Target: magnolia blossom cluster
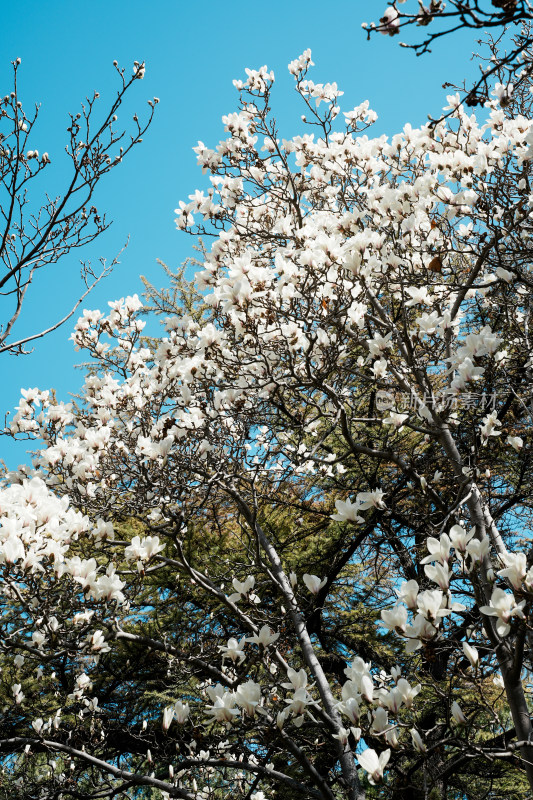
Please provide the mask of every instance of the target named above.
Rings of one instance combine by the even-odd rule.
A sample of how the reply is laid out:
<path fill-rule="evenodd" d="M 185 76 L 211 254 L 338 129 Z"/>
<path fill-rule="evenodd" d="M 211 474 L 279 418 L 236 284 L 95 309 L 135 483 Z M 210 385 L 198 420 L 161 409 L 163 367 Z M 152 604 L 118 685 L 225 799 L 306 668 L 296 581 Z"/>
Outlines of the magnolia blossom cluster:
<path fill-rule="evenodd" d="M 207 722 L 220 724 L 229 729 L 240 721 L 246 723 L 258 715 L 268 723 L 275 723 L 280 731 L 290 719 L 296 728 L 300 728 L 307 718 L 316 723 L 316 716 L 325 713 L 314 684 L 310 683 L 306 670 L 286 667 L 287 680 L 275 684 L 263 683 L 253 679 L 241 680 L 235 688 L 229 688 L 219 683 L 205 686 L 202 692 L 206 701 L 195 706 L 196 725 L 202 714 Z M 346 678 L 337 707 L 347 722 L 348 728 L 341 727 L 336 737 L 346 746 L 351 736 L 356 744 L 366 732 L 380 739 L 391 748 L 398 748 L 403 730 L 408 728 L 406 712 L 413 709 L 415 699 L 421 690 L 421 685 L 412 686 L 402 675 L 400 668 L 393 668 L 389 676 L 384 672 L 373 674 L 370 665 L 357 656 L 344 671 Z M 238 640 L 233 637 L 219 647 L 223 661 L 227 659 L 238 668 L 246 659 L 245 645 L 249 642 L 264 648 L 271 648 L 280 636 L 264 624 L 258 634 Z M 189 721 L 191 711 L 189 703 L 178 699 L 173 705 L 165 707 L 162 716 L 162 730 L 168 731 L 174 720 L 180 727 Z M 385 749 L 379 759 L 373 750 L 358 761 L 376 783 L 383 775 L 383 769 L 378 776 L 374 763 L 373 752 L 379 764 L 385 766 L 390 749 Z M 408 734 L 417 741 L 420 750 L 426 749 L 420 733 L 413 727 Z M 225 670 L 230 681 L 235 677 L 232 670 Z M 280 690 L 285 690 L 286 696 L 282 699 Z"/>
<path fill-rule="evenodd" d="M 109 524 L 100 519 L 94 526 L 88 518 L 70 506 L 68 496 L 59 497 L 49 490 L 42 477 L 24 478 L 18 483 L 0 487 L 0 563 L 20 574 L 42 572 L 46 569 L 52 569 L 59 578 L 65 572 L 73 574 L 76 569 L 68 556 L 69 546 L 81 536 L 87 534 L 97 536 Z"/>
<path fill-rule="evenodd" d="M 48 651 L 53 651 L 63 636 L 75 640 L 77 651 L 97 656 L 110 651 L 104 632 L 90 622 L 95 610 L 75 611 L 89 602 L 99 605 L 110 604 L 115 608 L 125 603 L 124 582 L 117 573 L 115 564 L 107 557 L 83 558 L 75 551 L 87 544 L 92 548 L 112 532 L 112 525 L 99 518 L 93 522 L 85 515 L 71 507 L 67 496 L 57 496 L 40 477 L 27 478 L 21 477 L 20 483 L 1 486 L 0 491 L 0 567 L 2 575 L 2 604 L 5 611 L 5 626 L 3 630 L 3 648 L 11 657 L 12 666 L 15 670 L 26 669 L 26 656 L 30 653 L 28 664 L 35 666 L 38 679 L 43 675 L 43 657 Z M 70 607 L 57 609 L 55 614 L 50 613 L 49 599 L 43 600 L 50 586 L 58 592 L 70 592 Z M 21 607 L 23 611 L 18 628 L 10 628 L 8 622 Z M 21 704 L 25 696 L 19 687 L 14 693 L 15 703 Z"/>
<path fill-rule="evenodd" d="M 428 556 L 421 560 L 427 578 L 438 585 L 439 589 L 421 591 L 416 580 L 404 581 L 397 592 L 400 602 L 393 609 L 386 609 L 381 612 L 382 621 L 388 629 L 393 630 L 406 639 L 406 652 L 412 652 L 420 648 L 424 643 L 437 640 L 444 617 L 464 611 L 466 607 L 452 598 L 451 584 L 454 579 L 460 591 L 460 579 L 477 567 L 490 553 L 490 542 L 488 538 L 480 540 L 476 537 L 474 528 L 467 532 L 461 525 L 454 525 L 448 534 L 443 532 L 439 539 L 430 536 L 427 541 Z M 512 617 L 524 618 L 523 610 L 527 602 L 526 598 L 517 602 L 513 593 L 494 585 L 489 603 L 480 607 L 480 612 L 489 617 L 495 617 L 495 628 L 498 636 L 505 637 L 510 633 Z M 499 556 L 505 567 L 496 572 L 497 576 L 508 581 L 515 592 L 533 593 L 533 568 L 527 568 L 527 558 L 525 553 L 513 553 L 507 552 Z M 412 621 L 408 625 L 408 611 L 412 613 Z M 453 562 L 459 567 L 454 576 Z M 471 648 L 467 641 L 464 646 Z"/>
<path fill-rule="evenodd" d="M 420 687 L 397 670 L 381 674 L 358 656 L 345 671 L 346 680 L 332 703 L 324 702 L 333 689 L 317 679 L 321 662 L 308 655 L 315 645 L 304 624 L 318 609 L 334 585 L 355 582 L 358 540 L 378 572 L 390 557 L 399 603 L 382 611 L 379 627 L 399 632 L 409 656 L 443 637 L 473 597 L 485 596 L 480 612 L 501 638 L 527 615 L 526 595 L 533 584 L 525 553 L 508 553 L 481 493 L 491 470 L 471 468 L 479 452 L 496 454 L 496 466 L 522 465 L 529 447 L 527 426 L 502 420 L 511 401 L 497 399 L 493 409 L 448 405 L 485 387 L 506 392 L 532 368 L 529 328 L 530 259 L 505 255 L 530 248 L 533 199 L 526 178 L 531 144 L 531 122 L 493 105 L 484 124 L 466 112 L 456 97 L 448 98 L 451 120 L 404 130 L 391 138 L 360 133 L 376 119 L 366 103 L 340 115 L 338 85 L 308 80 L 311 54 L 308 50 L 288 66 L 313 126 L 288 140 L 280 138 L 268 115 L 274 75 L 264 66 L 237 82 L 240 107 L 223 118 L 226 137 L 213 149 L 200 142 L 195 150 L 208 184 L 176 209 L 178 229 L 216 234 L 195 280 L 202 306 L 167 317 L 161 339 L 144 340 L 139 297 L 127 297 L 110 304 L 110 312 L 85 311 L 71 338 L 93 361 L 78 407 L 52 402 L 49 393 L 26 389 L 11 424 L 12 434 L 35 437 L 45 445 L 35 455 L 36 479 L 13 473 L 1 494 L 0 552 L 7 572 L 51 570 L 69 577 L 87 601 L 126 606 L 126 579 L 139 585 L 163 564 L 179 580 L 217 601 L 244 633 L 211 645 L 221 668 L 205 663 L 201 633 L 193 659 L 211 676 L 200 698 L 181 698 L 163 710 L 163 729 L 187 725 L 196 715 L 202 725 L 236 726 L 275 720 L 281 736 L 326 718 L 340 755 L 366 735 L 384 745 L 361 752 L 358 762 L 375 783 L 406 740 L 419 755 L 427 746 L 411 717 Z M 302 592 L 284 549 L 279 557 L 267 537 L 271 514 L 277 507 L 295 542 L 302 518 L 284 519 L 293 512 L 319 520 L 316 530 L 333 532 L 346 560 L 334 558 L 326 577 L 305 571 Z M 236 542 L 243 561 L 234 572 L 216 560 L 205 575 L 188 561 L 183 538 L 210 526 Z M 270 613 L 292 631 L 294 649 L 307 654 L 306 670 L 274 650 L 281 632 L 269 628 Z M 426 512 L 444 528 L 470 514 L 473 521 L 426 540 L 428 554 L 420 559 Z M 115 540 L 108 518 L 135 519 L 144 529 L 126 541 Z M 73 539 L 83 533 L 107 555 L 68 552 Z M 83 645 L 98 655 L 109 646 L 102 626 Z M 462 652 L 475 669 L 482 658 L 467 631 Z M 249 645 L 255 645 L 263 670 L 247 670 Z M 386 414 L 380 414 L 377 399 L 381 390 L 394 398 Z M 406 560 L 413 569 L 420 579 L 401 581 Z M 409 408 L 396 406 L 399 393 L 409 398 Z M 288 680 L 273 679 L 282 669 Z M 493 247 L 493 259 L 480 258 Z"/>

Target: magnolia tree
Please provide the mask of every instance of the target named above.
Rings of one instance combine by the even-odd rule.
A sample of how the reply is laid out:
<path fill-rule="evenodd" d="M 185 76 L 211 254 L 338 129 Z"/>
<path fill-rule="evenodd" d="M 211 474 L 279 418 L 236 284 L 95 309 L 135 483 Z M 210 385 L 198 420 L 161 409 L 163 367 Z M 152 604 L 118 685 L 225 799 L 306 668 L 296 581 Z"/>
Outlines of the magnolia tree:
<path fill-rule="evenodd" d="M 502 797 L 525 798 L 533 785 L 530 703 L 533 558 L 529 540 L 533 491 L 530 456 L 532 347 L 530 339 L 531 251 L 530 123 L 514 101 L 502 107 L 496 94 L 479 121 L 450 95 L 447 120 L 387 137 L 364 133 L 377 118 L 366 103 L 341 114 L 337 84 L 317 84 L 308 77 L 312 54 L 308 50 L 289 65 L 304 112 L 302 132 L 283 140 L 270 113 L 273 73 L 262 67 L 237 82 L 239 109 L 223 118 L 227 136 L 214 150 L 200 142 L 195 152 L 208 184 L 178 208 L 177 227 L 212 239 L 195 279 L 196 305 L 177 303 L 160 340 L 143 338 L 142 305 L 135 295 L 110 304 L 109 312 L 85 311 L 71 338 L 92 364 L 78 405 L 59 403 L 46 391 L 25 390 L 10 429 L 39 443 L 32 468 L 7 474 L 0 494 L 2 703 L 0 741 L 5 781 L 23 784 L 28 798 L 169 797 L 191 800 L 290 798 L 476 798 L 493 789 Z"/>

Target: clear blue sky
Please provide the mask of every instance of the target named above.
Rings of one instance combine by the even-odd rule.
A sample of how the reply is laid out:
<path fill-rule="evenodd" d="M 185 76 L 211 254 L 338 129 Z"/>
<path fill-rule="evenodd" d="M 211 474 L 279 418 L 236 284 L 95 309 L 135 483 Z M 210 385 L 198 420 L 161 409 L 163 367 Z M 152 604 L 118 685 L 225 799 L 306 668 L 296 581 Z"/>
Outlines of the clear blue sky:
<path fill-rule="evenodd" d="M 380 116 L 374 132 L 393 134 L 407 122 L 418 125 L 439 112 L 446 94 L 440 84 L 474 74 L 469 56 L 473 45 L 467 36 L 442 41 L 431 55 L 417 59 L 412 52 L 398 48 L 397 39 L 379 36 L 368 44 L 360 23 L 378 17 L 385 4 L 375 0 L 338 1 L 308 0 L 261 3 L 207 0 L 203 4 L 170 0 L 139 1 L 93 0 L 89 3 L 31 1 L 3 4 L 0 40 L 2 96 L 11 90 L 10 60 L 21 57 L 20 94 L 25 106 L 41 102 L 41 121 L 32 146 L 49 153 L 53 161 L 45 191 L 60 192 L 67 177 L 60 154 L 66 142 L 67 111 L 76 111 L 85 95 L 100 91 L 103 108 L 115 84 L 113 60 L 129 68 L 135 60 L 146 61 L 146 78 L 134 85 L 130 109 L 143 111 L 149 98 L 159 96 L 156 119 L 143 144 L 102 183 L 96 199 L 98 207 L 114 221 L 112 228 L 82 255 L 97 262 L 100 257 L 111 259 L 130 236 L 130 243 L 114 273 L 85 302 L 83 307 L 106 308 L 108 300 L 142 291 L 141 273 L 159 286 L 165 281 L 156 258 L 176 267 L 191 253 L 192 239 L 175 229 L 173 209 L 204 182 L 191 148 L 200 140 L 213 147 L 223 136 L 222 115 L 234 110 L 237 95 L 231 80 L 243 76 L 245 67 L 258 67 L 265 63 L 276 72 L 277 86 L 272 103 L 287 139 L 293 134 L 299 115 L 286 65 L 309 46 L 313 52 L 315 82 L 336 81 L 346 94 L 342 98 L 346 111 L 366 98 Z M 2 389 L 0 410 L 3 414 L 17 404 L 21 387 L 56 388 L 59 398 L 65 400 L 82 385 L 82 373 L 73 369 L 80 359 L 68 339 L 73 325 L 69 324 L 36 345 L 31 355 L 17 358 L 4 354 L 1 358 Z M 77 296 L 80 252 L 64 259 L 58 266 L 41 274 L 24 309 L 18 333 L 52 323 Z M 15 446 L 4 437 L 0 441 L 0 454 L 11 467 L 25 460 L 26 445 Z"/>

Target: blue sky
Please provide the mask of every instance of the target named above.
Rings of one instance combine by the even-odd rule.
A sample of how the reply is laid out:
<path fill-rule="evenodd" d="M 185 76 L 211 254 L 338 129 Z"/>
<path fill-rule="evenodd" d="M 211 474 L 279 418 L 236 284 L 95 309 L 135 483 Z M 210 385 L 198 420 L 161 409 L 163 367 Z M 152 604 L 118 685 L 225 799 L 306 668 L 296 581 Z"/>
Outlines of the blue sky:
<path fill-rule="evenodd" d="M 437 115 L 445 100 L 444 81 L 458 82 L 475 74 L 470 59 L 474 37 L 441 40 L 432 54 L 421 58 L 398 46 L 397 39 L 380 36 L 368 43 L 360 24 L 379 16 L 386 3 L 373 0 L 281 2 L 274 0 L 266 4 L 211 0 L 199 4 L 177 0 L 152 0 L 151 4 L 137 0 L 92 0 L 91 4 L 33 1 L 4 4 L 0 40 L 2 96 L 11 90 L 11 59 L 21 58 L 19 89 L 25 107 L 41 102 L 41 115 L 32 147 L 48 152 L 53 161 L 46 182 L 38 186 L 32 202 L 41 203 L 39 192 L 59 193 L 68 178 L 62 151 L 66 142 L 67 112 L 76 112 L 84 96 L 99 90 L 103 110 L 116 85 L 112 60 L 129 69 L 135 59 L 146 62 L 146 76 L 133 87 L 127 113 L 144 112 L 148 98 L 160 97 L 155 120 L 143 143 L 101 185 L 95 201 L 113 222 L 112 228 L 84 252 L 75 253 L 40 275 L 25 306 L 18 334 L 46 327 L 67 311 L 79 292 L 79 258 L 112 260 L 129 236 L 129 245 L 113 273 L 84 301 L 83 308 L 107 308 L 107 300 L 142 291 L 141 273 L 158 286 L 165 282 L 157 258 L 176 268 L 192 251 L 193 239 L 175 229 L 173 209 L 204 183 L 191 148 L 200 140 L 213 147 L 223 136 L 222 115 L 235 109 L 237 94 L 231 80 L 243 76 L 245 68 L 266 64 L 277 72 L 273 108 L 286 139 L 294 133 L 301 111 L 296 102 L 286 64 L 310 46 L 316 66 L 311 77 L 317 82 L 336 81 L 345 94 L 342 99 L 346 111 L 366 98 L 379 116 L 374 133 L 393 134 L 407 123 L 422 125 L 428 114 Z M 80 388 L 84 375 L 73 367 L 82 359 L 68 342 L 73 321 L 35 345 L 33 353 L 25 357 L 2 356 L 2 415 L 17 404 L 21 387 L 56 388 L 59 400 Z M 26 444 L 18 445 L 0 439 L 0 454 L 11 467 L 26 460 Z"/>

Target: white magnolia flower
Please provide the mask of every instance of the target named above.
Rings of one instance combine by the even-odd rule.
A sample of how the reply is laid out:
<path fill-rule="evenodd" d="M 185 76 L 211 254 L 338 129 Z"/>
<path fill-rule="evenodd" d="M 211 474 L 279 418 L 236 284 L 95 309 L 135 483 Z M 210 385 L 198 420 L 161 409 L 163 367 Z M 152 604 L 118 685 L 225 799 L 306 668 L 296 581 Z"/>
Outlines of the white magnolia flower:
<path fill-rule="evenodd" d="M 348 718 L 353 724 L 357 724 L 359 720 L 360 716 L 360 707 L 358 701 L 356 697 L 349 697 L 340 704 L 339 703 L 339 708 Z"/>
<path fill-rule="evenodd" d="M 515 277 L 513 273 L 503 267 L 499 267 L 495 269 L 495 274 L 504 281 L 510 283 Z"/>
<path fill-rule="evenodd" d="M 527 559 L 525 553 L 520 552 L 518 553 L 507 553 L 501 556 L 501 558 L 506 566 L 504 569 L 499 570 L 496 574 L 501 577 L 508 579 L 514 589 L 520 589 L 527 573 Z"/>
<path fill-rule="evenodd" d="M 533 589 L 533 567 L 530 567 L 526 574 L 524 578 L 524 584 L 526 588 L 530 591 L 532 591 Z"/>
<path fill-rule="evenodd" d="M 463 642 L 462 646 L 463 652 L 473 668 L 476 668 L 479 662 L 479 653 L 477 649 L 466 642 Z"/>
<path fill-rule="evenodd" d="M 428 335 L 434 333 L 442 320 L 437 311 L 434 311 L 429 314 L 425 311 L 422 315 L 416 319 L 416 323 L 422 332 L 428 334 Z"/>
<path fill-rule="evenodd" d="M 415 728 L 411 729 L 411 734 L 413 745 L 418 752 L 422 753 L 426 752 L 427 748 L 423 741 L 423 740 L 420 734 Z"/>
<path fill-rule="evenodd" d="M 367 341 L 367 345 L 370 351 L 370 354 L 375 357 L 380 355 L 382 352 L 391 346 L 392 333 L 388 333 L 386 336 L 376 333 L 373 338 Z"/>
<path fill-rule="evenodd" d="M 354 681 L 358 685 L 363 676 L 367 675 L 370 676 L 370 669 L 371 665 L 369 662 L 365 662 L 360 656 L 356 656 L 350 665 L 344 669 L 344 673 L 349 680 Z"/>
<path fill-rule="evenodd" d="M 447 534 L 443 532 L 438 540 L 433 537 L 429 537 L 426 542 L 426 545 L 430 555 L 421 560 L 420 564 L 426 564 L 433 561 L 437 561 L 441 564 L 446 564 L 449 558 L 451 545 L 451 541 Z"/>
<path fill-rule="evenodd" d="M 380 695 L 380 701 L 384 707 L 394 715 L 398 713 L 403 704 L 403 697 L 396 687 L 391 689 L 391 690 Z"/>
<path fill-rule="evenodd" d="M 274 633 L 267 625 L 263 625 L 260 630 L 259 633 L 245 639 L 245 641 L 249 642 L 254 643 L 261 646 L 266 647 L 276 642 L 279 637 L 279 633 Z"/>
<path fill-rule="evenodd" d="M 410 295 L 411 299 L 406 302 L 406 307 L 413 306 L 419 304 L 431 305 L 432 303 L 431 297 L 429 295 L 427 287 L 407 287 L 406 291 Z"/>
<path fill-rule="evenodd" d="M 384 358 L 380 358 L 373 363 L 372 370 L 373 374 L 376 379 L 380 379 L 385 377 L 387 373 L 388 361 Z"/>
<path fill-rule="evenodd" d="M 175 702 L 173 710 L 174 717 L 179 725 L 184 724 L 187 720 L 189 716 L 190 712 L 189 703 L 184 703 L 179 700 Z"/>
<path fill-rule="evenodd" d="M 96 582 L 95 588 L 91 593 L 98 599 L 103 599 L 109 602 L 114 601 L 118 604 L 125 602 L 125 597 L 121 590 L 125 585 L 115 573 L 113 566 L 107 570 L 107 574 L 99 577 Z"/>
<path fill-rule="evenodd" d="M 403 702 L 408 709 L 412 707 L 414 699 L 420 692 L 422 688 L 421 684 L 412 687 L 407 680 L 401 677 L 397 682 L 396 689 L 402 697 Z"/>
<path fill-rule="evenodd" d="M 413 579 L 402 583 L 396 592 L 400 600 L 406 605 L 408 609 L 413 610 L 417 608 L 417 600 L 419 589 L 418 583 Z"/>
<path fill-rule="evenodd" d="M 279 711 L 276 717 L 276 724 L 279 730 L 282 730 L 284 724 L 289 716 L 289 714 L 288 710 Z"/>
<path fill-rule="evenodd" d="M 478 366 L 474 363 L 470 357 L 466 355 L 461 362 L 452 367 L 452 371 L 455 369 L 458 374 L 456 376 L 452 382 L 452 390 L 457 391 L 461 391 L 468 382 L 481 380 L 485 370 L 484 367 Z"/>
<path fill-rule="evenodd" d="M 498 587 L 494 587 L 489 606 L 483 606 L 479 608 L 483 614 L 496 617 L 496 630 L 499 636 L 503 637 L 508 635 L 511 628 L 509 622 L 514 615 L 524 619 L 523 608 L 527 602 L 524 600 L 517 604 L 513 595 L 506 592 Z"/>
<path fill-rule="evenodd" d="M 344 746 L 348 743 L 349 731 L 343 727 L 340 727 L 337 734 L 332 734 L 332 738 L 336 739 Z"/>
<path fill-rule="evenodd" d="M 25 696 L 21 690 L 21 684 L 13 684 L 12 687 L 12 691 L 16 704 L 21 704 L 22 702 L 25 698 Z"/>
<path fill-rule="evenodd" d="M 405 635 L 408 640 L 405 644 L 405 650 L 408 654 L 414 652 L 420 648 L 423 642 L 430 641 L 435 638 L 438 632 L 436 627 L 421 614 L 417 614 L 414 619 L 412 625 L 408 625 L 405 631 Z"/>
<path fill-rule="evenodd" d="M 255 711 L 261 700 L 261 689 L 260 685 L 250 679 L 245 683 L 238 686 L 235 692 L 235 701 L 239 707 L 243 708 L 246 713 L 250 716 L 254 715 Z"/>
<path fill-rule="evenodd" d="M 488 555 L 490 551 L 490 541 L 487 536 L 481 540 L 474 538 L 470 539 L 466 547 L 466 554 L 470 556 L 473 564 L 482 561 L 484 557 Z"/>
<path fill-rule="evenodd" d="M 43 728 L 44 724 L 44 722 L 42 718 L 37 718 L 33 720 L 31 724 L 35 731 L 38 735 L 40 734 Z"/>
<path fill-rule="evenodd" d="M 383 500 L 384 493 L 381 489 L 377 488 L 368 492 L 357 493 L 357 501 L 361 510 L 365 510 L 371 508 L 384 509 L 386 506 Z"/>
<path fill-rule="evenodd" d="M 316 595 L 320 590 L 326 584 L 327 580 L 326 578 L 321 580 L 317 575 L 303 574 L 303 580 L 307 588 L 311 593 Z"/>
<path fill-rule="evenodd" d="M 519 436 L 508 436 L 506 441 L 510 446 L 514 448 L 517 453 L 522 448 L 524 443 L 522 438 Z"/>
<path fill-rule="evenodd" d="M 387 745 L 393 748 L 397 747 L 399 742 L 397 733 L 397 729 L 395 727 L 391 727 L 384 732 L 384 739 Z"/>
<path fill-rule="evenodd" d="M 235 578 L 233 579 L 232 584 L 236 591 L 228 597 L 231 602 L 236 602 L 240 600 L 248 600 L 255 603 L 259 603 L 259 598 L 252 591 L 255 585 L 255 576 L 249 576 L 242 582 Z"/>
<path fill-rule="evenodd" d="M 44 643 L 45 643 L 46 639 L 46 637 L 42 632 L 38 631 L 34 631 L 32 634 L 32 641 L 35 645 L 37 648 L 41 648 Z"/>
<path fill-rule="evenodd" d="M 110 647 L 107 643 L 104 635 L 101 630 L 96 630 L 92 635 L 90 641 L 91 649 L 100 653 L 105 653 L 110 651 Z"/>
<path fill-rule="evenodd" d="M 163 711 L 162 726 L 164 731 L 168 730 L 171 724 L 174 717 L 174 710 L 172 706 L 166 706 Z"/>
<path fill-rule="evenodd" d="M 160 544 L 159 537 L 153 536 L 145 537 L 141 540 L 139 536 L 134 536 L 130 545 L 125 548 L 124 554 L 127 560 L 135 559 L 137 560 L 144 561 L 148 560 L 165 548 L 165 544 Z"/>
<path fill-rule="evenodd" d="M 466 719 L 457 701 L 453 701 L 451 708 L 451 712 L 454 719 L 458 724 L 465 725 L 466 723 Z"/>
<path fill-rule="evenodd" d="M 380 19 L 380 24 L 378 29 L 381 34 L 393 36 L 397 33 L 400 25 L 400 14 L 394 6 L 388 6 L 385 10 L 382 17 Z"/>
<path fill-rule="evenodd" d="M 295 715 L 301 715 L 305 713 L 308 705 L 316 705 L 316 703 L 305 688 L 299 688 L 294 691 L 292 698 L 285 699 L 284 702 L 288 704 L 287 710 L 291 712 Z"/>
<path fill-rule="evenodd" d="M 408 418 L 408 414 L 393 412 L 391 411 L 388 417 L 384 418 L 382 421 L 382 425 L 390 425 L 394 428 L 400 433 L 404 426 L 403 424 Z"/>
<path fill-rule="evenodd" d="M 0 544 L 0 563 L 14 564 L 20 559 L 24 559 L 25 555 L 25 551 L 23 543 L 21 539 L 14 535 L 11 535 Z"/>
<path fill-rule="evenodd" d="M 448 564 L 437 564 L 435 565 L 426 565 L 424 569 L 426 576 L 440 587 L 444 591 L 449 589 L 451 573 Z"/>
<path fill-rule="evenodd" d="M 245 654 L 243 648 L 246 640 L 244 636 L 239 641 L 235 638 L 232 637 L 228 640 L 227 645 L 219 645 L 218 649 L 223 655 L 223 660 L 228 657 L 233 662 L 243 663 L 242 662 L 245 658 Z"/>
<path fill-rule="evenodd" d="M 300 688 L 306 688 L 308 680 L 307 675 L 305 669 L 301 668 L 299 671 L 293 670 L 295 669 L 289 667 L 287 670 L 287 675 L 289 682 L 280 683 L 282 687 L 287 689 L 292 690 Z"/>
<path fill-rule="evenodd" d="M 219 683 L 214 687 L 207 687 L 206 691 L 212 701 L 212 705 L 207 706 L 207 713 L 212 717 L 214 721 L 222 723 L 231 723 L 239 713 L 236 703 L 234 693 L 230 691 L 226 691 Z"/>
<path fill-rule="evenodd" d="M 450 530 L 449 538 L 454 549 L 463 555 L 466 553 L 468 544 L 475 534 L 475 528 L 473 528 L 467 533 L 461 526 L 456 524 Z"/>
<path fill-rule="evenodd" d="M 359 764 L 368 774 L 369 782 L 374 785 L 380 782 L 383 777 L 384 770 L 390 758 L 391 750 L 387 749 L 378 756 L 375 750 L 368 748 L 359 755 L 357 757 Z"/>
<path fill-rule="evenodd" d="M 361 677 L 360 682 L 360 691 L 363 698 L 367 700 L 367 702 L 372 703 L 374 699 L 374 684 L 371 675 L 366 674 Z"/>
<path fill-rule="evenodd" d="M 372 712 L 372 723 L 371 730 L 375 733 L 381 733 L 385 731 L 389 725 L 388 714 L 387 710 L 383 707 L 380 706 Z"/>
<path fill-rule="evenodd" d="M 451 609 L 446 607 L 446 599 L 441 590 L 427 590 L 418 594 L 417 601 L 418 610 L 421 615 L 430 621 L 434 622 L 451 613 Z"/>
<path fill-rule="evenodd" d="M 351 521 L 357 523 L 364 523 L 364 518 L 357 513 L 362 510 L 359 503 L 353 503 L 349 500 L 343 501 L 338 500 L 334 502 L 337 509 L 337 514 L 331 515 L 331 519 L 338 521 Z"/>
<path fill-rule="evenodd" d="M 390 609 L 383 609 L 381 612 L 382 621 L 389 630 L 395 630 L 404 631 L 407 623 L 407 608 L 403 605 L 397 605 Z"/>
<path fill-rule="evenodd" d="M 489 438 L 490 437 L 501 436 L 501 431 L 497 430 L 495 426 L 501 425 L 501 423 L 497 416 L 497 411 L 494 411 L 484 417 L 482 421 L 482 426 L 480 426 L 480 430 L 482 438 L 482 444 L 486 444 Z"/>

